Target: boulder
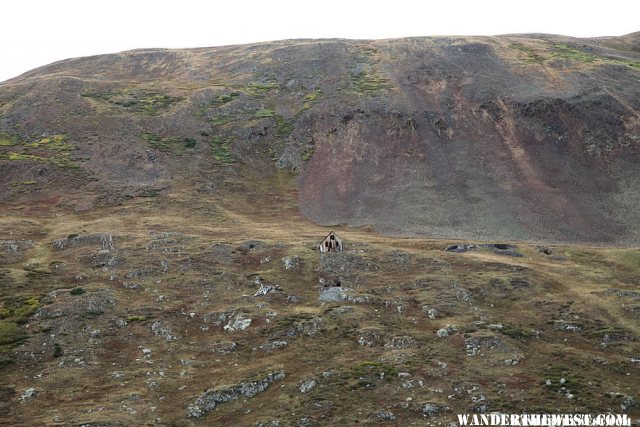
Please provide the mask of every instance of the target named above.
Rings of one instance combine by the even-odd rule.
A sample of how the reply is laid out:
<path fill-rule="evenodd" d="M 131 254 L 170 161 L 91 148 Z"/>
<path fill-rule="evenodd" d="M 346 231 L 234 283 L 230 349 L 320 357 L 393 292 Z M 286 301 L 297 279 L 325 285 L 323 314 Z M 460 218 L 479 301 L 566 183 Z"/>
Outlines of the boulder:
<path fill-rule="evenodd" d="M 187 410 L 187 416 L 191 418 L 200 418 L 213 409 L 218 405 L 242 398 L 251 398 L 260 393 L 265 391 L 273 382 L 281 380 L 285 378 L 285 373 L 281 371 L 270 373 L 263 379 L 252 381 L 242 382 L 238 385 L 226 388 L 214 389 L 210 389 L 196 399 L 193 405 L 189 406 Z"/>

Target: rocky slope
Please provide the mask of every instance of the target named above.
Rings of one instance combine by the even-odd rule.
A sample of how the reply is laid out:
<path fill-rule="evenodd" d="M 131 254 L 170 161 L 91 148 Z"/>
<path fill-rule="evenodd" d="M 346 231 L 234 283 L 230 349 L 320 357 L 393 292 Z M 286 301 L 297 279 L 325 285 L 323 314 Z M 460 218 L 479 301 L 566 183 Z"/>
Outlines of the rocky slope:
<path fill-rule="evenodd" d="M 189 50 L 143 50 L 56 62 L 0 84 L 0 209 L 27 203 L 32 211 L 47 212 L 54 208 L 84 211 L 138 197 L 167 197 L 174 189 L 223 194 L 243 187 L 245 169 L 269 178 L 293 171 L 301 212 L 318 224 L 369 225 L 388 234 L 627 244 L 639 243 L 640 173 L 637 168 L 640 151 L 640 33 L 617 38 L 579 39 L 545 35 L 426 38 L 372 41 L 304 40 Z"/>

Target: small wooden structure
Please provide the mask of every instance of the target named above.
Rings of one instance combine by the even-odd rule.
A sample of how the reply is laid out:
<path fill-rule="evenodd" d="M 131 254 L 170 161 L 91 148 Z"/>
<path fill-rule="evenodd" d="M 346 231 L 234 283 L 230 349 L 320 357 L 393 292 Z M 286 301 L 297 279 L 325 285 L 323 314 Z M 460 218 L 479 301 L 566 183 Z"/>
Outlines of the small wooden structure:
<path fill-rule="evenodd" d="M 343 246 L 342 241 L 332 230 L 323 240 L 319 246 L 320 252 L 339 252 L 343 251 Z"/>

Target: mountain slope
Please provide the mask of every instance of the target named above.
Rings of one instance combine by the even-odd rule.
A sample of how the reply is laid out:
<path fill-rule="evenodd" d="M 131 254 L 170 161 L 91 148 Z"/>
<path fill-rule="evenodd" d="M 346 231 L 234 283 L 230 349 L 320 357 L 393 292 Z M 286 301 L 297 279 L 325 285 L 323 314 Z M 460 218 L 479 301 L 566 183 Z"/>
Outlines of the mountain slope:
<path fill-rule="evenodd" d="M 638 34 L 619 38 L 579 40 L 540 35 L 487 38 L 421 38 L 383 41 L 307 40 L 179 51 L 149 50 L 61 61 L 0 84 L 0 425 L 167 426 L 286 426 L 365 425 L 450 426 L 463 413 L 612 413 L 640 417 L 637 371 L 640 360 L 640 251 L 635 248 L 501 241 L 527 239 L 638 245 Z M 317 245 L 330 229 L 317 224 L 334 224 L 346 251 L 320 254 Z M 402 235 L 447 236 L 446 240 L 406 238 Z"/>
<path fill-rule="evenodd" d="M 372 41 L 304 40 L 189 50 L 143 50 L 56 62 L 0 84 L 0 164 L 4 172 L 0 187 L 0 199 L 5 208 L 28 202 L 32 206 L 85 210 L 138 196 L 166 196 L 177 190 L 225 194 L 235 187 L 220 182 L 242 185 L 244 169 L 275 177 L 278 170 L 295 172 L 300 210 L 318 224 L 368 225 L 389 234 L 624 244 L 638 244 L 640 218 L 639 151 L 640 125 L 640 36 L 636 33 L 617 38 L 578 39 L 545 35 L 426 38 Z"/>

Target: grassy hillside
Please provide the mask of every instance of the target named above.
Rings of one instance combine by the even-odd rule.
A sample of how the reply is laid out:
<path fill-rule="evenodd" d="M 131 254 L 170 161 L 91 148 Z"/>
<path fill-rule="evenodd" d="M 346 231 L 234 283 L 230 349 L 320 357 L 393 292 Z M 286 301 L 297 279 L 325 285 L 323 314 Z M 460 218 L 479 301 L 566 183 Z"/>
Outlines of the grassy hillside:
<path fill-rule="evenodd" d="M 143 50 L 58 62 L 0 84 L 0 425 L 237 425 L 241 426 L 392 425 L 451 425 L 457 413 L 522 412 L 640 414 L 637 374 L 640 361 L 640 254 L 638 250 L 640 90 L 638 33 L 620 38 L 578 39 L 542 35 L 411 39 L 374 41 L 304 40 L 189 50 Z M 316 246 L 332 228 L 343 238 L 345 253 L 320 255 Z"/>
<path fill-rule="evenodd" d="M 115 204 L 124 198 L 168 195 L 190 183 L 190 191 L 227 191 L 214 185 L 222 177 L 233 180 L 241 166 L 251 168 L 270 178 L 285 170 L 296 174 L 300 210 L 318 224 L 370 225 L 388 235 L 526 240 L 634 245 L 638 243 L 639 206 L 638 175 L 640 120 L 640 58 L 637 33 L 620 38 L 582 39 L 540 35 L 489 37 L 416 38 L 378 41 L 304 40 L 189 50 L 142 50 L 58 62 L 0 84 L 0 164 L 4 172 L 0 187 L 1 204 L 41 203 L 81 211 Z"/>
<path fill-rule="evenodd" d="M 238 182 L 253 183 L 231 199 L 205 194 L 136 198 L 92 212 L 44 216 L 16 213 L 0 220 L 1 291 L 2 399 L 0 419 L 11 425 L 355 425 L 450 425 L 456 413 L 502 411 L 599 413 L 605 411 L 639 416 L 636 374 L 638 363 L 640 255 L 637 250 L 556 245 L 543 247 L 525 243 L 492 245 L 450 240 L 398 239 L 375 234 L 370 229 L 336 228 L 345 243 L 345 253 L 320 255 L 315 247 L 328 230 L 312 224 L 295 212 L 297 199 L 290 177 L 259 183 L 249 171 Z"/>

